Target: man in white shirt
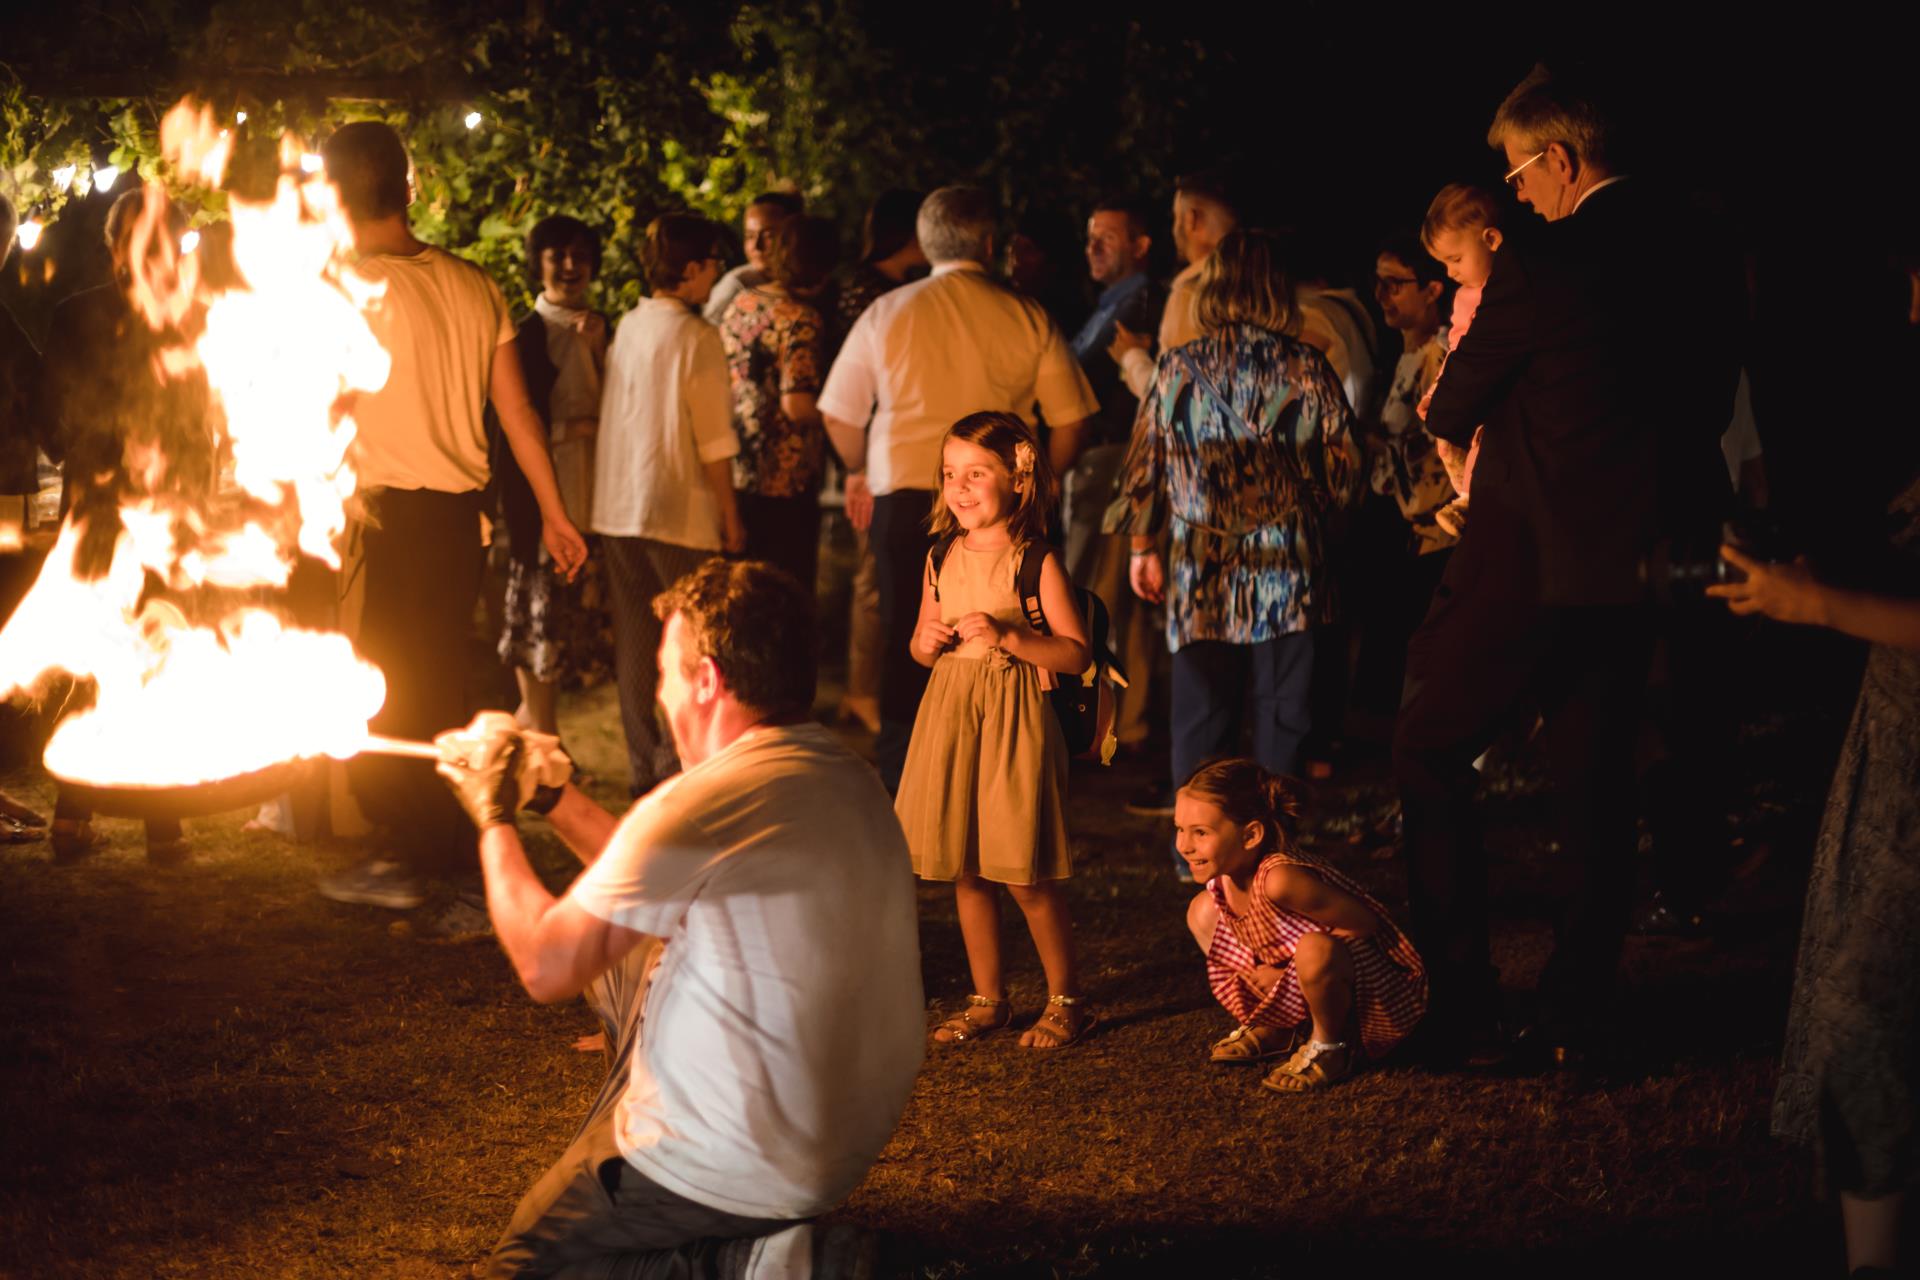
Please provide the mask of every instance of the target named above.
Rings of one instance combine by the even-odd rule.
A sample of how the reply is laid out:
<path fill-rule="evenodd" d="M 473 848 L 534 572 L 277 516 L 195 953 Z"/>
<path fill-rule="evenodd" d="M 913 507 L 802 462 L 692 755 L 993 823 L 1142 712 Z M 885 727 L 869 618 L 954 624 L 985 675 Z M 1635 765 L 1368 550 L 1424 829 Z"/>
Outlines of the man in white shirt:
<path fill-rule="evenodd" d="M 526 392 L 508 308 L 497 286 L 477 267 L 414 238 L 406 216 L 411 197 L 410 166 L 403 141 L 387 124 L 369 121 L 342 125 L 321 148 L 328 177 L 339 190 L 358 254 L 355 273 L 381 287 L 366 307 L 367 321 L 392 361 L 388 379 L 379 391 L 359 396 L 353 407 L 356 432 L 349 458 L 356 474 L 361 514 L 348 530 L 341 574 L 341 624 L 359 652 L 386 674 L 387 700 L 369 728 L 401 738 L 425 738 L 467 717 L 464 661 L 482 569 L 481 501 L 490 473 L 483 409 L 490 400 L 541 511 L 544 543 L 559 571 L 572 578 L 586 558 L 585 542 L 563 505 L 548 451 L 547 433 Z M 367 818 L 385 827 L 396 842 L 390 856 L 377 855 L 321 883 L 322 894 L 336 900 L 408 910 L 423 901 L 422 876 L 456 873 L 467 865 L 470 830 L 419 761 L 360 756 L 348 765 L 354 794 Z"/>
<path fill-rule="evenodd" d="M 801 215 L 804 211 L 804 200 L 797 193 L 775 191 L 761 193 L 749 204 L 743 219 L 743 242 L 748 261 L 727 272 L 714 286 L 703 308 L 704 319 L 716 326 L 725 314 L 729 302 L 744 289 L 760 287 L 770 280 L 767 258 L 774 232 L 789 218 Z"/>
<path fill-rule="evenodd" d="M 656 657 L 662 631 L 650 608 L 655 595 L 720 551 L 743 550 L 746 535 L 737 509 L 730 462 L 740 446 L 733 428 L 726 358 L 719 332 L 698 313 L 719 274 L 720 227 L 688 214 L 656 217 L 646 230 L 640 254 L 652 293 L 620 321 L 608 358 L 595 463 L 593 530 L 602 536 L 610 579 L 616 646 L 616 678 L 629 759 L 630 793 L 637 798 L 680 767 L 671 743 L 662 736 L 654 716 Z"/>
<path fill-rule="evenodd" d="M 478 825 L 489 911 L 500 943 L 530 995 L 547 1003 L 585 992 L 614 1047 L 611 1072 L 577 1137 L 520 1203 L 485 1272 L 492 1277 L 565 1275 L 737 1274 L 756 1265 L 785 1274 L 839 1274 L 805 1223 L 849 1195 L 887 1142 L 909 1098 L 925 1046 L 915 896 L 906 842 L 873 772 L 810 717 L 818 659 L 812 592 L 765 563 L 710 560 L 655 602 L 667 625 L 660 655 L 660 702 L 685 768 L 616 819 L 573 788 L 535 789 L 517 730 L 481 728 L 442 736 L 443 772 Z M 565 895 L 554 898 L 529 864 L 512 820 L 526 796 L 587 864 Z"/>
<path fill-rule="evenodd" d="M 896 787 L 927 671 L 907 656 L 927 553 L 926 518 L 938 491 L 942 441 L 948 428 L 964 415 L 987 410 L 1012 412 L 1033 424 L 1036 408 L 1050 427 L 1049 452 L 1057 473 L 1072 465 L 1085 422 L 1098 405 L 1072 351 L 1043 307 L 997 282 L 986 271 L 993 254 L 995 210 L 987 194 L 972 187 L 945 187 L 926 197 L 916 222 L 919 241 L 933 268 L 930 277 L 883 294 L 854 322 L 817 402 L 835 449 L 849 468 L 849 501 L 869 490 L 874 497 L 870 536 L 879 576 L 882 624 L 881 731 L 875 744 L 881 776 L 890 788 Z"/>

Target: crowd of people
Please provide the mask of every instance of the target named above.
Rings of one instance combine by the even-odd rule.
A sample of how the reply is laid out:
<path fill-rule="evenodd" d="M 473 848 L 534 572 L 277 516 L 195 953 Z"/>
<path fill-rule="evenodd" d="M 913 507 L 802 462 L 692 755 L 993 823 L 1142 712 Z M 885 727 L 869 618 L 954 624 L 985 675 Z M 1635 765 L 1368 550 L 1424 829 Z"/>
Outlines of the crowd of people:
<path fill-rule="evenodd" d="M 1154 216 L 1129 200 L 1093 201 L 1084 230 L 1091 309 L 1071 316 L 983 190 L 888 191 L 867 211 L 857 262 L 844 262 L 835 225 L 788 192 L 764 193 L 744 213 L 745 264 L 726 270 L 731 233 L 689 213 L 654 218 L 639 250 L 648 296 L 617 322 L 591 306 L 601 240 L 576 217 L 545 217 L 526 240 L 534 310 L 516 325 L 495 282 L 410 233 L 405 145 L 383 124 L 344 125 L 322 150 L 353 226 L 360 273 L 386 286 L 380 323 L 394 373 L 359 409 L 360 502 L 340 578 L 339 624 L 389 677 L 376 732 L 424 739 L 465 716 L 457 652 L 474 615 L 488 512 L 508 563 L 499 657 L 516 672 L 525 729 L 556 733 L 556 692 L 610 640 L 634 806 L 622 818 L 533 776 L 524 742 L 505 728 L 444 736 L 443 789 L 417 760 L 356 763 L 352 794 L 391 842 L 321 887 L 339 901 L 412 909 L 429 878 L 470 868 L 477 826 L 488 916 L 530 994 L 588 998 L 605 1021 L 615 1067 L 578 1138 L 517 1211 L 491 1273 L 530 1276 L 615 1253 L 664 1270 L 716 1249 L 744 1267 L 850 1191 L 889 1137 L 925 1050 L 912 874 L 952 884 L 973 992 L 930 1036 L 943 1052 L 1014 1028 L 999 934 L 1001 884 L 1025 917 L 1049 991 L 1021 1046 L 1065 1051 L 1098 1023 L 1078 975 L 1067 893 L 1069 748 L 1051 696 L 1117 650 L 1113 742 L 1143 759 L 1165 738 L 1167 774 L 1130 807 L 1171 818 L 1174 866 L 1197 889 L 1185 916 L 1232 1030 L 1206 1051 L 1288 1096 L 1328 1088 L 1407 1044 L 1427 1063 L 1575 1064 L 1601 1052 L 1618 1025 L 1617 967 L 1631 918 L 1641 739 L 1656 649 L 1686 654 L 1701 615 L 1649 605 L 1649 552 L 1721 526 L 1758 452 L 1737 439 L 1745 301 L 1739 263 L 1621 155 L 1604 106 L 1574 82 L 1535 72 L 1502 102 L 1489 134 L 1519 206 L 1476 184 L 1447 185 L 1375 254 L 1372 296 L 1397 356 L 1353 291 L 1301 275 L 1289 237 L 1257 225 L 1230 172 L 1194 172 L 1172 190 L 1173 279 L 1153 278 Z M 1729 605 L 1877 642 L 1820 843 L 1776 1123 L 1816 1145 L 1844 1207 L 1853 1262 L 1890 1267 L 1912 1152 L 1914 866 L 1910 841 L 1920 605 L 1840 587 L 1727 547 Z M 1569 880 L 1540 988 L 1516 1019 L 1491 956 L 1478 760 L 1513 730 L 1537 732 L 1550 773 L 1554 837 Z M 1410 899 L 1405 922 L 1294 838 L 1301 778 L 1337 769 L 1348 708 L 1389 718 Z M 874 730 L 875 774 L 813 721 L 822 495 L 835 478 L 857 541 L 845 710 Z M 531 871 L 513 825 L 522 807 L 544 813 L 587 868 L 558 898 Z M 85 407 L 53 395 L 52 441 L 86 441 Z M 1668 323 L 1645 325 L 1643 279 L 1661 280 Z M 1920 498 L 1906 488 L 1901 543 L 1911 550 Z M 179 853 L 178 831 L 148 835 L 157 859 Z"/>

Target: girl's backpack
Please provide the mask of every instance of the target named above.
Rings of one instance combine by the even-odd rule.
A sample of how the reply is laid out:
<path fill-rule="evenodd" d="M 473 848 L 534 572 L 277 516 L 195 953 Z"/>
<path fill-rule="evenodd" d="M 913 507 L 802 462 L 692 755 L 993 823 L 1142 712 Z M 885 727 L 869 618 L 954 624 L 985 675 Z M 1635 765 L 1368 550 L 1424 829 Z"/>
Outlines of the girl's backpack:
<path fill-rule="evenodd" d="M 1112 727 L 1115 715 L 1115 688 L 1127 688 L 1126 672 L 1111 648 L 1111 626 L 1108 610 L 1097 594 L 1076 585 L 1071 588 L 1085 624 L 1092 659 L 1088 669 L 1077 675 L 1056 674 L 1057 686 L 1047 693 L 1070 757 L 1087 757 L 1108 765 L 1117 746 Z M 1044 543 L 1028 541 L 1019 548 L 1016 569 L 1016 590 L 1029 625 L 1042 635 L 1051 635 L 1038 594 L 1043 564 L 1053 548 Z M 939 599 L 939 570 L 954 542 L 962 535 L 957 533 L 935 545 L 931 552 L 930 573 L 935 599 Z M 1037 548 L 1039 555 L 1027 554 Z"/>

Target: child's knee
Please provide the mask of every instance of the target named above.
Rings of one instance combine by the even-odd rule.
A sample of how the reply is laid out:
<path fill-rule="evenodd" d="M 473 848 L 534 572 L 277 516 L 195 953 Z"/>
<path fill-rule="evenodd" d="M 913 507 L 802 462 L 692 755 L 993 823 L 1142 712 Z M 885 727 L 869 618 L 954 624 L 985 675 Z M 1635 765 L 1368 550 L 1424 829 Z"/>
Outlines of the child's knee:
<path fill-rule="evenodd" d="M 1006 887 L 1018 906 L 1024 909 L 1047 903 L 1054 898 L 1058 881 L 1036 881 L 1029 884 L 1008 883 Z"/>
<path fill-rule="evenodd" d="M 1346 956 L 1344 944 L 1330 933 L 1319 932 L 1303 935 L 1294 946 L 1293 963 L 1301 982 L 1309 982 L 1335 976 L 1344 972 Z"/>

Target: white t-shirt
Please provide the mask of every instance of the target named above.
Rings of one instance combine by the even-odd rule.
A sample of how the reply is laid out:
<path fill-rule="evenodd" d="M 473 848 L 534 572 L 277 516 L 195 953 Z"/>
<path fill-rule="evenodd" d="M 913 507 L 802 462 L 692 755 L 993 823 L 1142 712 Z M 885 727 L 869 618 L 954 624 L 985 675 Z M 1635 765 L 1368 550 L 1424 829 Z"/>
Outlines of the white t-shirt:
<path fill-rule="evenodd" d="M 620 321 L 608 356 L 594 470 L 593 530 L 601 534 L 649 538 L 697 550 L 720 550 L 722 516 L 701 464 L 733 457 L 740 447 L 731 422 L 731 402 L 725 353 L 718 331 L 686 304 L 674 298 L 649 297 Z"/>
<path fill-rule="evenodd" d="M 850 1194 L 885 1145 L 908 1101 L 925 1048 L 915 892 L 909 853 L 886 792 L 874 772 L 818 724 L 753 729 L 713 757 L 657 786 L 624 816 L 606 850 L 573 884 L 571 898 L 596 918 L 668 940 L 649 993 L 629 1083 L 615 1118 L 616 1141 L 630 1163 L 654 1182 L 700 1203 L 744 1216 L 796 1219 L 822 1212 Z"/>
<path fill-rule="evenodd" d="M 431 245 L 412 256 L 377 254 L 361 259 L 353 269 L 365 279 L 385 284 L 384 291 L 364 309 L 369 326 L 392 360 L 389 378 L 380 391 L 359 395 L 353 410 L 356 433 L 349 456 L 362 489 L 380 486 L 459 493 L 484 488 L 490 473 L 483 413 L 495 354 L 516 335 L 502 292 L 480 268 Z"/>
<path fill-rule="evenodd" d="M 1067 342 L 1040 304 L 994 281 L 977 262 L 947 262 L 935 267 L 931 276 L 882 294 L 857 319 L 830 371 L 817 405 L 822 414 L 855 424 L 870 423 L 867 456 L 869 485 L 874 494 L 939 487 L 940 450 L 946 431 L 959 419 L 978 411 L 1010 411 L 1032 425 L 1036 401 L 1048 424 L 1077 423 L 1097 410 L 1097 400 Z"/>

